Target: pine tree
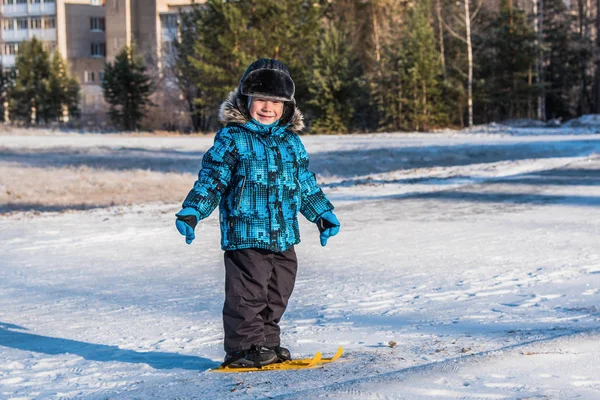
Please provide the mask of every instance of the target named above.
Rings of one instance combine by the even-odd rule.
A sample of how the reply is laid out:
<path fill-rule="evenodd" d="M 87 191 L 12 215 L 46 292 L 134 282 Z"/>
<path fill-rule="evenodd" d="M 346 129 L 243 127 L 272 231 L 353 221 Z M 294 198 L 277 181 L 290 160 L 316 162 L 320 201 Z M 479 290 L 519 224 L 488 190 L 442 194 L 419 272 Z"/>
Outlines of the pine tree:
<path fill-rule="evenodd" d="M 136 54 L 134 46 L 123 48 L 116 57 L 114 63 L 106 63 L 102 85 L 105 100 L 109 105 L 109 115 L 112 122 L 123 130 L 135 130 L 140 128 L 140 123 L 146 112 L 148 106 L 152 105 L 150 98 L 154 89 L 151 79 L 148 75 L 142 58 Z"/>
<path fill-rule="evenodd" d="M 51 74 L 49 52 L 44 48 L 43 43 L 34 37 L 31 41 L 20 43 L 15 65 L 16 77 L 14 86 L 9 90 L 10 106 L 10 113 L 14 119 L 22 121 L 27 124 L 32 123 L 38 124 L 43 118 L 46 122 L 52 117 L 51 112 L 48 108 L 48 84 Z"/>
<path fill-rule="evenodd" d="M 8 111 L 9 94 L 14 86 L 16 76 L 14 68 L 4 69 L 0 63 L 0 117 L 4 122 L 8 122 L 10 119 L 10 115 Z"/>
<path fill-rule="evenodd" d="M 64 122 L 68 121 L 70 117 L 77 117 L 79 114 L 79 92 L 80 88 L 77 80 L 73 78 L 69 75 L 66 63 L 59 53 L 55 52 L 52 57 L 50 67 L 50 76 L 48 82 L 48 105 L 46 108 L 50 117 Z"/>
<path fill-rule="evenodd" d="M 177 57 L 185 57 L 181 62 L 198 90 L 194 101 L 197 112 L 205 122 L 202 127 L 212 129 L 217 127 L 217 112 L 220 104 L 231 90 L 238 85 L 239 79 L 247 66 L 256 59 L 265 57 L 279 59 L 289 66 L 296 85 L 296 98 L 301 108 L 308 97 L 308 87 L 312 74 L 310 68 L 320 28 L 321 2 L 308 2 L 304 0 L 258 0 L 252 1 L 208 0 L 192 19 L 185 20 L 186 28 L 193 32 L 194 43 L 192 53 L 183 52 Z"/>
<path fill-rule="evenodd" d="M 251 58 L 247 53 L 248 47 L 245 43 L 252 34 L 252 30 L 247 30 L 249 23 L 249 2 L 241 2 L 237 3 L 226 1 L 208 1 L 205 6 L 196 25 L 198 32 L 198 39 L 194 45 L 193 52 L 188 58 L 196 86 L 201 89 L 201 95 L 197 96 L 196 104 L 200 113 L 206 121 L 205 128 L 213 129 L 218 126 L 217 113 L 220 104 L 230 91 L 236 87 L 240 77 Z"/>
<path fill-rule="evenodd" d="M 375 96 L 380 112 L 380 126 L 384 129 L 425 130 L 445 120 L 445 111 L 440 98 L 441 91 L 442 71 L 440 57 L 434 33 L 430 23 L 430 4 L 426 1 L 417 5 L 408 11 L 405 22 L 397 33 L 399 40 L 390 43 L 383 46 L 380 70 L 377 76 Z"/>
<path fill-rule="evenodd" d="M 180 15 L 181 21 L 179 27 L 179 40 L 174 42 L 175 54 L 175 71 L 178 86 L 187 106 L 190 118 L 191 127 L 194 132 L 202 130 L 207 130 L 206 122 L 196 104 L 201 100 L 202 87 L 198 87 L 194 74 L 195 72 L 189 58 L 193 55 L 194 46 L 200 39 L 200 31 L 197 25 L 201 18 L 201 9 L 196 5 L 192 10 L 188 12 L 182 12 Z"/>
<path fill-rule="evenodd" d="M 536 42 L 537 38 L 527 19 L 525 12 L 515 7 L 509 7 L 505 1 L 500 13 L 490 26 L 490 36 L 485 46 L 485 53 L 479 57 L 483 60 L 479 66 L 478 76 L 483 82 L 482 90 L 486 93 L 481 97 L 486 99 L 488 118 L 495 121 L 507 119 L 531 117 L 531 103 L 540 91 L 532 82 L 532 68 L 537 59 L 538 49 Z"/>
<path fill-rule="evenodd" d="M 576 22 L 572 15 L 568 12 L 562 0 L 545 0 L 544 5 L 545 10 L 543 40 L 542 44 L 547 62 L 544 73 L 547 84 L 546 89 L 546 118 L 552 118 L 569 119 L 577 115 L 577 98 L 579 94 L 578 85 L 573 84 L 579 80 L 580 62 L 586 62 L 578 57 L 578 36 L 576 31 L 572 28 Z"/>
<path fill-rule="evenodd" d="M 310 99 L 308 103 L 315 111 L 316 118 L 311 125 L 311 130 L 316 133 L 346 133 L 361 123 L 357 121 L 361 116 L 359 101 L 364 95 L 364 85 L 361 79 L 362 73 L 359 62 L 343 33 L 334 26 L 331 25 L 325 29 L 314 58 L 312 83 L 309 87 Z"/>

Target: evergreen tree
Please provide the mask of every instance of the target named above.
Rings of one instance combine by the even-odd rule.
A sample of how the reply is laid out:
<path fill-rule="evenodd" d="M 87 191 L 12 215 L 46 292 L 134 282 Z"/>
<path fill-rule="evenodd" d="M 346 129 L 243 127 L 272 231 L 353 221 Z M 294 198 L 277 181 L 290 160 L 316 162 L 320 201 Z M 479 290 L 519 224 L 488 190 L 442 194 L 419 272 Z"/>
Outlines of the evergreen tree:
<path fill-rule="evenodd" d="M 478 76 L 482 84 L 481 90 L 486 93 L 480 97 L 487 100 L 487 113 L 490 120 L 497 120 L 531 117 L 531 103 L 540 91 L 533 82 L 532 71 L 538 52 L 535 33 L 531 27 L 523 10 L 507 6 L 505 1 L 502 9 L 490 27 L 491 36 L 485 46 L 486 52 L 480 58 L 484 61 L 479 65 Z"/>
<path fill-rule="evenodd" d="M 420 130 L 425 130 L 438 123 L 444 118 L 444 110 L 441 106 L 440 97 L 441 64 L 433 30 L 430 24 L 430 6 L 426 0 L 409 12 L 403 43 L 404 78 L 407 88 L 405 102 L 408 109 L 405 113 L 405 122 L 411 129 Z"/>
<path fill-rule="evenodd" d="M 123 130 L 134 130 L 139 129 L 140 123 L 146 112 L 147 107 L 152 105 L 150 98 L 154 89 L 151 79 L 146 72 L 146 68 L 142 59 L 135 51 L 135 47 L 124 47 L 116 57 L 114 63 L 106 63 L 102 85 L 105 100 L 109 105 L 109 115 L 112 122 Z"/>
<path fill-rule="evenodd" d="M 573 84 L 579 81 L 580 64 L 585 61 L 580 58 L 577 50 L 579 38 L 576 32 L 572 27 L 576 25 L 576 19 L 568 12 L 563 0 L 544 0 L 544 16 L 543 47 L 547 64 L 545 68 L 545 79 L 547 83 L 546 98 L 546 118 L 555 118 L 568 119 L 577 115 L 577 99 L 579 95 L 578 85 Z"/>
<path fill-rule="evenodd" d="M 6 119 L 6 115 L 8 110 L 7 106 L 10 99 L 9 94 L 11 91 L 15 81 L 15 72 L 14 68 L 6 69 L 0 64 L 0 117 L 4 122 L 8 122 Z M 10 118 L 10 114 L 8 117 Z"/>
<path fill-rule="evenodd" d="M 5 71 L 2 79 L 4 99 L 8 101 L 10 118 L 27 124 L 34 123 L 60 121 L 63 114 L 63 108 L 67 110 L 71 116 L 78 116 L 78 100 L 79 86 L 76 80 L 69 77 L 66 64 L 57 52 L 52 57 L 41 41 L 34 37 L 31 41 L 21 43 L 17 54 L 15 68 L 11 71 Z"/>
<path fill-rule="evenodd" d="M 197 40 L 194 44 L 192 54 L 187 56 L 190 67 L 189 71 L 195 84 L 201 91 L 195 100 L 198 111 L 205 121 L 203 128 L 207 130 L 214 129 L 218 126 L 217 116 L 219 105 L 231 90 L 237 86 L 238 81 L 246 66 L 251 62 L 251 57 L 246 53 L 248 46 L 245 42 L 252 33 L 246 29 L 249 25 L 249 17 L 248 2 L 233 2 L 229 1 L 209 0 L 198 15 L 199 19 L 194 25 L 197 32 Z"/>
<path fill-rule="evenodd" d="M 376 99 L 379 106 L 381 118 L 380 125 L 382 129 L 426 130 L 446 119 L 441 97 L 441 75 L 442 71 L 440 58 L 433 30 L 429 22 L 430 18 L 429 2 L 423 2 L 408 11 L 406 20 L 398 33 L 400 40 L 384 47 L 383 56 L 377 82 Z"/>
<path fill-rule="evenodd" d="M 361 80 L 362 72 L 357 58 L 353 52 L 345 36 L 335 26 L 331 25 L 323 31 L 323 36 L 317 48 L 314 60 L 312 81 L 309 87 L 310 99 L 308 103 L 315 111 L 316 118 L 311 125 L 311 131 L 318 133 L 346 133 L 361 124 L 358 120 L 361 115 L 361 110 L 355 108 L 364 94 L 364 86 Z"/>
<path fill-rule="evenodd" d="M 52 57 L 50 67 L 50 76 L 48 82 L 48 104 L 46 108 L 48 115 L 55 119 L 65 122 L 71 117 L 77 117 L 79 114 L 79 92 L 80 88 L 77 80 L 73 78 L 69 75 L 66 63 L 59 53 L 55 52 Z M 65 111 L 67 114 L 67 119 L 63 121 Z"/>
<path fill-rule="evenodd" d="M 228 93 L 238 85 L 240 77 L 248 65 L 256 59 L 265 57 L 279 59 L 286 63 L 290 69 L 296 85 L 296 98 L 301 108 L 308 96 L 308 83 L 312 74 L 310 68 L 319 33 L 321 10 L 320 2 L 308 2 L 304 0 L 258 0 L 252 1 L 208 0 L 192 19 L 185 20 L 186 30 L 193 31 L 194 44 L 192 54 L 180 53 L 181 65 L 185 65 L 188 76 L 193 77 L 193 84 L 199 91 L 195 97 L 196 110 L 206 122 L 203 127 L 213 129 L 218 126 L 216 119 L 219 106 Z"/>
<path fill-rule="evenodd" d="M 16 76 L 15 83 L 9 92 L 10 104 L 10 113 L 13 117 L 11 118 L 28 123 L 39 123 L 43 118 L 47 121 L 52 117 L 51 110 L 48 109 L 48 84 L 51 74 L 49 52 L 44 48 L 43 43 L 34 37 L 31 41 L 20 43 L 15 65 Z"/>
<path fill-rule="evenodd" d="M 193 54 L 194 46 L 200 39 L 200 32 L 197 25 L 201 18 L 201 9 L 196 4 L 190 12 L 180 12 L 179 39 L 173 43 L 175 50 L 175 71 L 178 86 L 187 106 L 190 118 L 191 126 L 193 131 L 207 130 L 206 122 L 203 115 L 197 107 L 197 103 L 201 101 L 202 88 L 198 87 L 195 77 L 195 72 L 190 60 Z"/>

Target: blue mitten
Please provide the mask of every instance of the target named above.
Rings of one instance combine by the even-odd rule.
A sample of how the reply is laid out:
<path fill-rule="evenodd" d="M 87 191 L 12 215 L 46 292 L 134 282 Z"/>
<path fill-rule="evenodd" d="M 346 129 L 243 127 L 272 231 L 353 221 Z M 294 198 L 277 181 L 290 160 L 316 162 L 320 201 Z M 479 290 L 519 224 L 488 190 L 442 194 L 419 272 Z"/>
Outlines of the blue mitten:
<path fill-rule="evenodd" d="M 328 211 L 321 215 L 317 222 L 318 227 L 320 232 L 320 241 L 322 246 L 326 246 L 328 239 L 332 236 L 334 236 L 339 233 L 340 227 L 340 223 L 336 216 L 332 212 Z"/>
<path fill-rule="evenodd" d="M 198 213 L 195 209 L 190 207 L 186 207 L 176 214 L 177 219 L 176 222 L 176 227 L 180 234 L 186 236 L 186 244 L 191 244 L 195 237 L 194 230 L 200 218 Z"/>

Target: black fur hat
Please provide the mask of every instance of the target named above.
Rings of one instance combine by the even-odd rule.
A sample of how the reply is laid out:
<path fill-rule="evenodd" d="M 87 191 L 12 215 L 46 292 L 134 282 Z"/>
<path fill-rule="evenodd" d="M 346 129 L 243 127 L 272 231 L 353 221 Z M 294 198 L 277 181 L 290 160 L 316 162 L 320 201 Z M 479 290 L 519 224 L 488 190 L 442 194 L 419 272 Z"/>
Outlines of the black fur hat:
<path fill-rule="evenodd" d="M 240 81 L 240 94 L 252 97 L 261 97 L 288 102 L 294 101 L 295 87 L 288 68 L 285 64 L 278 60 L 263 58 L 254 62 L 247 68 Z"/>

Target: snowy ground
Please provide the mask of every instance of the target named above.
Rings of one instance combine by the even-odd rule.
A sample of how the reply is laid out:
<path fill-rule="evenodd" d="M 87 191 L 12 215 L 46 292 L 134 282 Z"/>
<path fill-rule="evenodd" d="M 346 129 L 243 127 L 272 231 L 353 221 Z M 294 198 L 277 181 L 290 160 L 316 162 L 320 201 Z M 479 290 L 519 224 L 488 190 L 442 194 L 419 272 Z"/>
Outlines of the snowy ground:
<path fill-rule="evenodd" d="M 297 356 L 308 356 L 319 349 L 329 356 L 342 344 L 347 351 L 340 361 L 318 370 L 223 375 L 206 371 L 222 361 L 222 331 L 223 273 L 216 214 L 199 226 L 196 241 L 189 247 L 174 229 L 174 215 L 194 180 L 201 157 L 213 140 L 209 137 L 151 137 L 118 135 L 16 134 L 0 136 L 0 278 L 0 399 L 244 399 L 248 398 L 439 399 L 600 399 L 600 135 L 570 130 L 511 129 L 492 133 L 394 134 L 304 138 L 314 170 L 335 205 L 343 231 L 321 249 L 315 227 L 302 220 L 303 243 L 297 247 L 300 267 L 297 285 L 283 323 L 283 341 Z"/>

